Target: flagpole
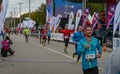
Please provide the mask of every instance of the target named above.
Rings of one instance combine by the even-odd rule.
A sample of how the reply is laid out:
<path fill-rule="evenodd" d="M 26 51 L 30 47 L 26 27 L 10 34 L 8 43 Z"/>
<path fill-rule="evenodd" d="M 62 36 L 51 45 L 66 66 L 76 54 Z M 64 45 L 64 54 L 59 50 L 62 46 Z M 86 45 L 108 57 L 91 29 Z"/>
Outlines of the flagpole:
<path fill-rule="evenodd" d="M 29 0 L 29 18 L 31 18 L 31 0 Z"/>
<path fill-rule="evenodd" d="M 15 16 L 16 12 L 15 14 L 16 8 L 12 8 L 14 9 L 14 28 L 16 23 L 15 22 Z"/>

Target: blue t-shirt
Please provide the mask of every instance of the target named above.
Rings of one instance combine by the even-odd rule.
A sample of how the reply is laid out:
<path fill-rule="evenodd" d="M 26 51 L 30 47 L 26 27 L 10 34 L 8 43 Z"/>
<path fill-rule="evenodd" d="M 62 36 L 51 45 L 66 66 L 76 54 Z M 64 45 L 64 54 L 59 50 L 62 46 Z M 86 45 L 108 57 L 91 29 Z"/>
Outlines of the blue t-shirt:
<path fill-rule="evenodd" d="M 51 36 L 51 30 L 48 30 L 48 34 L 46 35 Z"/>

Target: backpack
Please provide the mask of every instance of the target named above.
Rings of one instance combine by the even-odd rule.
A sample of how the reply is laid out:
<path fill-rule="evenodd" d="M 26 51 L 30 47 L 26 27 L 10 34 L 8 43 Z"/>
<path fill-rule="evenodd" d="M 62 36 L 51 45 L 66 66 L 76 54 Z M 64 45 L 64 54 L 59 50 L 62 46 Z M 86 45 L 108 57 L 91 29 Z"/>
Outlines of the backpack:
<path fill-rule="evenodd" d="M 5 50 L 9 50 L 9 40 L 6 40 L 2 41 L 2 48 Z"/>

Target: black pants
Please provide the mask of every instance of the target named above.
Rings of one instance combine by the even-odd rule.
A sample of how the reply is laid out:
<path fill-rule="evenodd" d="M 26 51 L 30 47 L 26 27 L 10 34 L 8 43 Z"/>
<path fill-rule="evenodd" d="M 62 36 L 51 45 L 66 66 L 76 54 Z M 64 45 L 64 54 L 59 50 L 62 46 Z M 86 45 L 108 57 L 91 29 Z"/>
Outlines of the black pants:
<path fill-rule="evenodd" d="M 3 57 L 7 57 L 7 53 L 10 53 L 12 56 L 14 53 L 14 52 L 10 47 L 8 51 L 7 49 L 7 51 L 2 48 L 1 51 L 2 58 Z"/>
<path fill-rule="evenodd" d="M 48 36 L 48 43 L 50 43 L 50 40 L 51 36 Z"/>
<path fill-rule="evenodd" d="M 75 52 L 72 54 L 77 55 L 77 49 L 78 45 L 76 43 L 75 46 Z M 79 60 L 81 56 L 82 55 L 78 55 L 77 61 L 79 61 Z"/>
<path fill-rule="evenodd" d="M 69 42 L 69 39 L 64 39 L 65 45 L 65 47 L 67 47 Z"/>
<path fill-rule="evenodd" d="M 83 70 L 84 74 L 99 74 L 98 69 L 98 67 L 93 67 L 95 68 L 86 69 L 88 70 Z"/>

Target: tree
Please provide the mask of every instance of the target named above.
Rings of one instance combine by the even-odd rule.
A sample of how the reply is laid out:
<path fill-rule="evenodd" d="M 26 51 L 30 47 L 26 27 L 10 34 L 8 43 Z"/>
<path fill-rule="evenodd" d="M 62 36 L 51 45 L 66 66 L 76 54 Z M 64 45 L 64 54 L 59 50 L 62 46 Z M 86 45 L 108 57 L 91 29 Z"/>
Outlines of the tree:
<path fill-rule="evenodd" d="M 46 4 L 42 4 L 39 8 L 38 6 L 38 9 L 37 9 L 31 13 L 31 19 L 32 19 L 38 23 L 38 24 L 42 25 L 46 23 Z M 29 17 L 29 13 L 26 13 L 22 15 L 22 20 L 23 20 L 27 17 Z"/>
<path fill-rule="evenodd" d="M 90 14 L 92 14 L 97 11 L 98 12 L 100 13 L 104 11 L 105 6 L 104 3 L 87 3 L 87 8 L 90 8 Z"/>

